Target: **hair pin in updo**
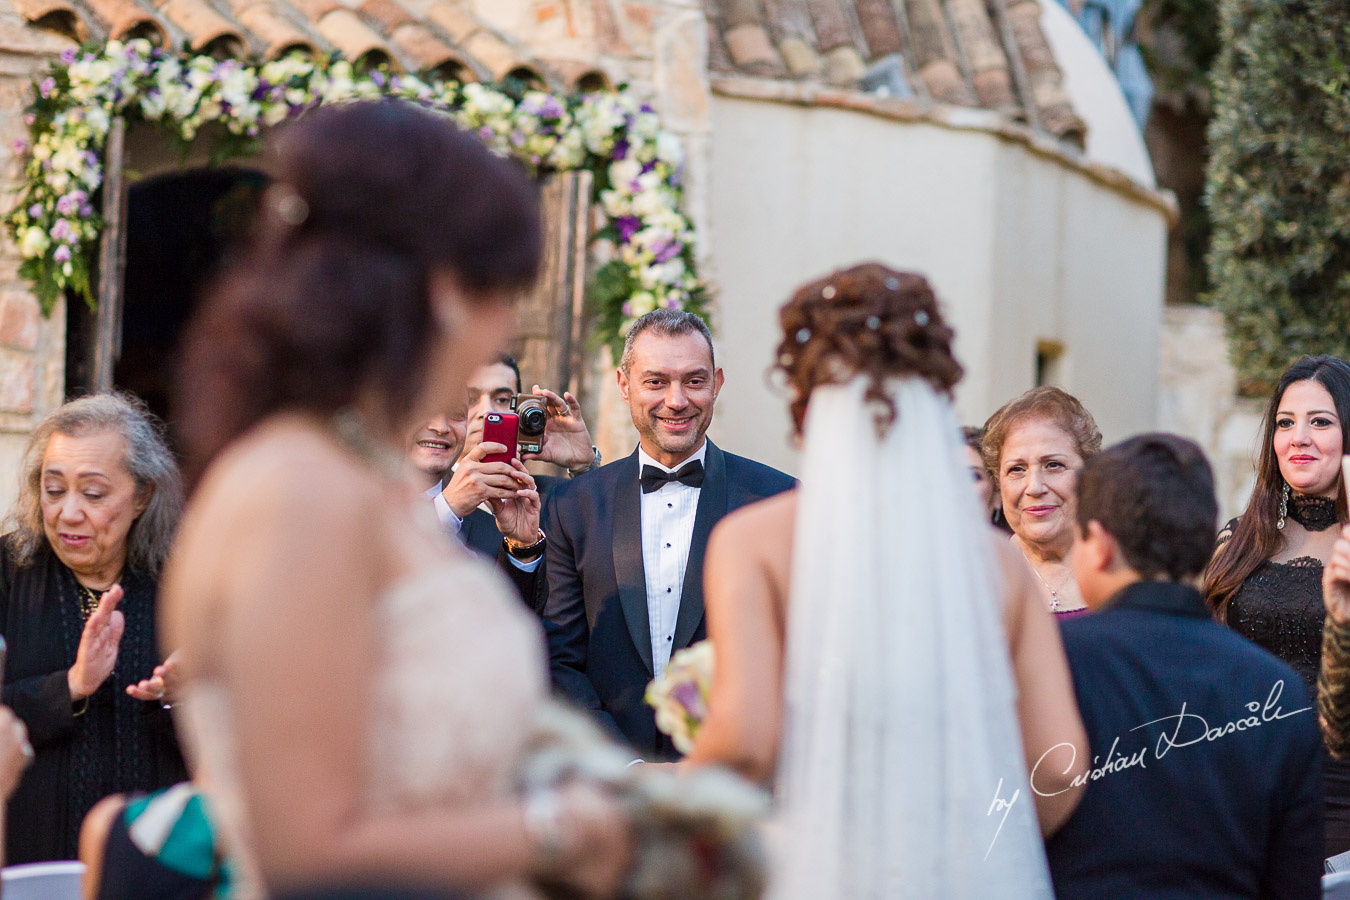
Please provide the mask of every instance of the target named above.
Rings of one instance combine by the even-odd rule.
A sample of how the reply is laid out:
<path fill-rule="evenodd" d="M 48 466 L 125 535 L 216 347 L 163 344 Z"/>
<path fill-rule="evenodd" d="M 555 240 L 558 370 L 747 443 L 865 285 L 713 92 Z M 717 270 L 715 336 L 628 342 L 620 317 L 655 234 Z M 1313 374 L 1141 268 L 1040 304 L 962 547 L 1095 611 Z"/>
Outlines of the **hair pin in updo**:
<path fill-rule="evenodd" d="M 926 311 L 922 310 L 917 310 L 914 315 L 914 321 L 918 326 L 923 327 L 929 324 L 930 318 Z"/>
<path fill-rule="evenodd" d="M 900 287 L 900 282 L 898 278 L 894 276 L 891 276 L 886 279 L 885 285 L 887 289 L 893 292 L 898 291 Z"/>
<path fill-rule="evenodd" d="M 832 285 L 826 285 L 822 291 L 822 297 L 827 300 L 831 300 L 835 297 L 837 292 L 835 287 Z"/>
<path fill-rule="evenodd" d="M 804 344 L 811 339 L 811 332 L 809 328 L 803 327 L 796 332 L 795 339 L 798 344 Z"/>
<path fill-rule="evenodd" d="M 288 187 L 283 186 L 278 188 L 278 194 L 274 202 L 274 206 L 277 216 L 284 222 L 293 227 L 297 227 L 306 221 L 310 211 L 307 202 L 292 189 Z"/>
<path fill-rule="evenodd" d="M 879 317 L 875 315 L 870 315 L 865 319 L 865 324 L 868 329 L 875 331 L 880 329 L 881 321 Z"/>

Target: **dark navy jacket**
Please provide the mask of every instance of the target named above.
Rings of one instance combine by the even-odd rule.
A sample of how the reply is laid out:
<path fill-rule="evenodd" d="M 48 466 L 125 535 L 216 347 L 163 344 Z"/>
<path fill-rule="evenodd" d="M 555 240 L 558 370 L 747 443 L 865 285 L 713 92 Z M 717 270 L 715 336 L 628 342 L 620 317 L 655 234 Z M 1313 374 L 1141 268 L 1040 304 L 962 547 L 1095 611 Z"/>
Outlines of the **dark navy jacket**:
<path fill-rule="evenodd" d="M 654 711 L 642 701 L 653 670 L 642 546 L 638 458 L 636 450 L 630 456 L 575 479 L 557 491 L 545 509 L 549 592 L 544 618 L 555 690 L 573 703 L 594 713 L 602 725 L 628 742 L 645 759 L 672 758 L 675 754 L 668 740 L 655 729 Z M 705 479 L 700 492 L 671 652 L 677 651 L 705 638 L 703 595 L 703 559 L 709 535 L 715 523 L 730 511 L 794 487 L 795 479 L 770 467 L 722 451 L 709 440 L 705 460 Z"/>
<path fill-rule="evenodd" d="M 502 536 L 492 515 L 481 508 L 475 508 L 462 521 L 459 537 L 467 547 L 484 557 L 496 560 L 500 569 L 512 582 L 524 604 L 537 614 L 541 615 L 548 596 L 546 566 L 546 561 L 541 561 L 533 572 L 524 572 L 511 563 L 507 556 Z M 535 476 L 536 486 L 545 505 L 559 485 L 566 483 L 566 479 L 550 476 Z"/>
<path fill-rule="evenodd" d="M 1321 749 L 1315 709 L 1301 678 L 1289 666 L 1211 618 L 1198 591 L 1176 583 L 1144 582 L 1127 587 L 1098 612 L 1060 623 L 1093 759 L 1087 790 L 1075 814 L 1046 844 L 1058 900 L 1177 898 L 1319 898 L 1323 850 Z"/>

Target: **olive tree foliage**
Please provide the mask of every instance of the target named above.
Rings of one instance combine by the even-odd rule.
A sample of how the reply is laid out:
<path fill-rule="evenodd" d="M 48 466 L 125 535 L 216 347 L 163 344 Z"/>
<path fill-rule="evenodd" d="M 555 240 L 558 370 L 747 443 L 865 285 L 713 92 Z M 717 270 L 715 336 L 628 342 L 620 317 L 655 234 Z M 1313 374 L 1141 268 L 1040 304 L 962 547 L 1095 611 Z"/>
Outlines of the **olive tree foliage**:
<path fill-rule="evenodd" d="M 1210 151 L 1205 198 L 1214 228 L 1208 263 L 1212 303 L 1224 314 L 1241 392 L 1252 396 L 1268 392 L 1288 364 L 1304 353 L 1330 353 L 1350 358 L 1350 70 L 1350 3 L 1345 0 L 1220 0 L 1220 49 L 1212 75 L 1213 116 L 1208 133 Z"/>

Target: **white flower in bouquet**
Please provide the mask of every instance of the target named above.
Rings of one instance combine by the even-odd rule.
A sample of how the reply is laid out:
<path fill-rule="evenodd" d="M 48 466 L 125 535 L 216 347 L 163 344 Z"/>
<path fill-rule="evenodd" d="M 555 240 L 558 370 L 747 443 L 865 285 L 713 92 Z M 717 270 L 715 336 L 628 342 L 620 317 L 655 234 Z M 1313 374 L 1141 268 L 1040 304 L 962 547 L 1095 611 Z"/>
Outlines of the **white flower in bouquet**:
<path fill-rule="evenodd" d="M 705 640 L 675 653 L 662 676 L 650 682 L 644 700 L 655 709 L 657 727 L 671 738 L 676 748 L 683 754 L 691 750 L 698 731 L 707 715 L 707 701 L 711 688 L 714 669 L 714 658 L 712 642 Z"/>
<path fill-rule="evenodd" d="M 20 244 L 21 255 L 28 259 L 42 256 L 51 244 L 51 239 L 45 230 L 39 226 L 31 226 L 24 231 Z"/>

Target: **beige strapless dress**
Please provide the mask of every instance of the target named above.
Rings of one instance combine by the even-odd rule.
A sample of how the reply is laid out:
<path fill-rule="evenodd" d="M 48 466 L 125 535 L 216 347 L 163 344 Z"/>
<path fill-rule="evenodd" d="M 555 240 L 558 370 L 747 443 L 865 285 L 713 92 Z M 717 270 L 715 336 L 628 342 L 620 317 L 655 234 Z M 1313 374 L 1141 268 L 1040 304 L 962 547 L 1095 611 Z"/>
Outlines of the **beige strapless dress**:
<path fill-rule="evenodd" d="M 373 620 L 377 634 L 378 660 L 366 730 L 368 753 L 364 801 L 372 812 L 409 811 L 448 808 L 504 794 L 548 689 L 544 642 L 537 619 L 523 608 L 505 580 L 487 563 L 462 554 L 399 581 L 377 599 Z M 208 681 L 194 685 L 180 707 L 180 724 L 234 860 L 233 899 L 250 900 L 267 896 L 252 861 L 244 800 L 236 767 L 233 702 L 220 684 Z M 514 893 L 519 886 L 502 885 L 504 892 Z"/>

